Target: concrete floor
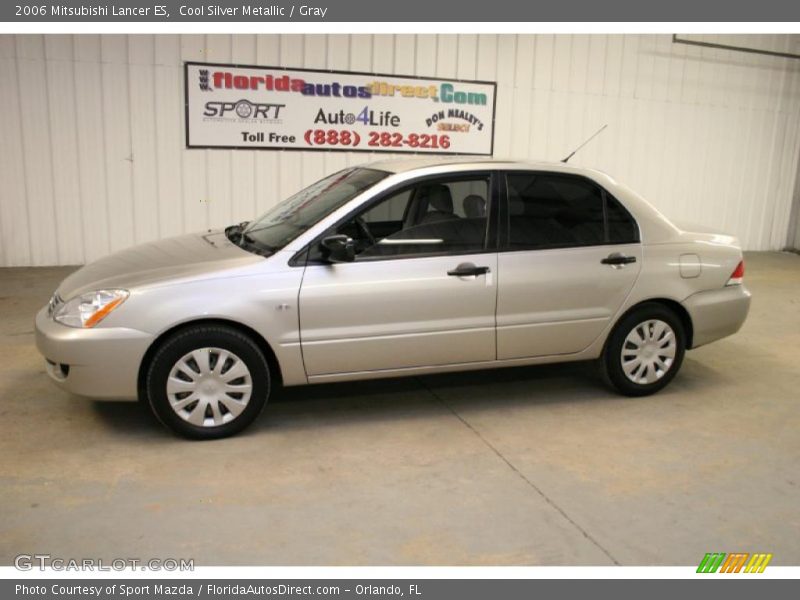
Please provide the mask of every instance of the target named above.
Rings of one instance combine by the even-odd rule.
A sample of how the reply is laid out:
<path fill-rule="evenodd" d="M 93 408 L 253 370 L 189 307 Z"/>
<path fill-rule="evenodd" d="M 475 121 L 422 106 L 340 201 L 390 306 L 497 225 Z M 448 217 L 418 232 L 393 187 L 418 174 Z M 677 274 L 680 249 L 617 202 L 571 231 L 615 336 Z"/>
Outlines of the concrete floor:
<path fill-rule="evenodd" d="M 94 403 L 71 397 L 51 385 L 33 343 L 32 318 L 70 268 L 0 270 L 0 536 L 0 564 L 10 564 L 17 553 L 45 553 L 62 557 L 193 557 L 198 565 L 296 564 L 691 565 L 709 551 L 773 552 L 773 564 L 800 564 L 800 255 L 762 253 L 748 255 L 746 282 L 755 295 L 750 319 L 738 335 L 689 353 L 680 374 L 663 393 L 644 399 L 622 398 L 605 389 L 589 364 L 530 368 L 286 390 L 268 406 L 259 421 L 240 438 L 195 444 L 171 437 L 139 404 Z"/>

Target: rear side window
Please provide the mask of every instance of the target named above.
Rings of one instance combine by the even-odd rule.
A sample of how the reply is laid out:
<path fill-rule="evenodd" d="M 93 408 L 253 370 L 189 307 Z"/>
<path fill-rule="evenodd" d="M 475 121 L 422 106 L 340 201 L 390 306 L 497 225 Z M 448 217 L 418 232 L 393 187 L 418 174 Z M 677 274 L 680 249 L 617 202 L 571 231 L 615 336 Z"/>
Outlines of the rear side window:
<path fill-rule="evenodd" d="M 529 249 L 586 246 L 637 241 L 636 226 L 631 217 L 618 202 L 609 196 L 598 186 L 582 178 L 552 174 L 522 173 L 508 174 L 509 249 Z"/>

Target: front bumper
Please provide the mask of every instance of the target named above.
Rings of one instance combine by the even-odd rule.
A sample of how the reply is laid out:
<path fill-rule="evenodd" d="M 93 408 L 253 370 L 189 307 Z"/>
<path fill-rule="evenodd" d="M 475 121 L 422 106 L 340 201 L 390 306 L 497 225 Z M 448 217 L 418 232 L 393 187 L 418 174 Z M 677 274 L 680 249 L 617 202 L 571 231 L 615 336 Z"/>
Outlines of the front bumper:
<path fill-rule="evenodd" d="M 749 310 L 751 299 L 751 293 L 742 285 L 735 285 L 716 290 L 699 292 L 687 298 L 683 303 L 691 318 L 693 329 L 692 349 L 736 333 L 740 329 L 746 318 Z"/>
<path fill-rule="evenodd" d="M 133 329 L 115 327 L 105 328 L 80 329 L 65 326 L 55 321 L 48 315 L 46 306 L 36 316 L 35 323 L 37 348 L 47 361 L 47 372 L 57 385 L 68 392 L 92 398 L 111 400 L 136 400 L 138 393 L 138 373 L 143 356 L 155 338 L 151 334 Z"/>

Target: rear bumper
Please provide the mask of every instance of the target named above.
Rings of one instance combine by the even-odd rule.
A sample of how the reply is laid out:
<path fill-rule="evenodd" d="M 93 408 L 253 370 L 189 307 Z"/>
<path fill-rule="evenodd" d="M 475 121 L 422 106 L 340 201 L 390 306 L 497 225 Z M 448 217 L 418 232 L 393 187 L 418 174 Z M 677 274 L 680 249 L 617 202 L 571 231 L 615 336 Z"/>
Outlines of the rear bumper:
<path fill-rule="evenodd" d="M 71 393 L 92 398 L 111 400 L 136 400 L 138 393 L 138 372 L 144 354 L 154 339 L 151 334 L 128 328 L 109 328 L 81 329 L 64 326 L 50 318 L 45 307 L 36 315 L 35 324 L 37 349 L 45 357 L 47 371 L 52 380 L 61 388 Z"/>
<path fill-rule="evenodd" d="M 747 317 L 751 300 L 751 293 L 742 285 L 724 287 L 718 290 L 705 291 L 694 294 L 682 302 L 691 317 L 693 329 L 693 338 L 692 349 L 733 334 L 739 330 Z"/>

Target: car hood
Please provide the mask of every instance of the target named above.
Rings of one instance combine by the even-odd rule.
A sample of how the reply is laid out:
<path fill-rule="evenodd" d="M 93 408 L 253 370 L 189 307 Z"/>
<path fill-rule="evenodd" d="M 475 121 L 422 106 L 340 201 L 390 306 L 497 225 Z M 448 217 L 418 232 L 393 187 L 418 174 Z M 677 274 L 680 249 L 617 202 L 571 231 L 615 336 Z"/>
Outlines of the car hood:
<path fill-rule="evenodd" d="M 80 294 L 96 290 L 117 288 L 128 289 L 135 287 L 162 283 L 173 280 L 204 278 L 226 270 L 239 269 L 263 261 L 265 257 L 250 253 L 233 244 L 226 238 L 223 230 L 209 230 L 208 232 L 179 236 L 136 246 L 120 251 L 88 264 L 66 278 L 56 291 L 63 300 L 68 300 Z"/>

